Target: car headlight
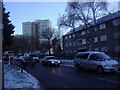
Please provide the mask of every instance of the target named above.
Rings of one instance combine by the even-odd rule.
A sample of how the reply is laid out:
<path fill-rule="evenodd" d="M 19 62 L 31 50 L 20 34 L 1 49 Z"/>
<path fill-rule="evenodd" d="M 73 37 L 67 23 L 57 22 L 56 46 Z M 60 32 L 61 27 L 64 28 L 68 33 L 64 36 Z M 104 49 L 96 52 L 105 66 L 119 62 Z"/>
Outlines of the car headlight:
<path fill-rule="evenodd" d="M 53 61 L 50 63 L 55 63 Z"/>
<path fill-rule="evenodd" d="M 60 61 L 57 62 L 60 63 Z"/>

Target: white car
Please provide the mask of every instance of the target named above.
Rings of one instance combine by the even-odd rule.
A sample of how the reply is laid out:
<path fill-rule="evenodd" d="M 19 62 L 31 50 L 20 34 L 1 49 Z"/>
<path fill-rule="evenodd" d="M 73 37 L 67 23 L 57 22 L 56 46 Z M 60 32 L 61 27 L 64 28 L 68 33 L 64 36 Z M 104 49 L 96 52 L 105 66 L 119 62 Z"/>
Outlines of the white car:
<path fill-rule="evenodd" d="M 55 65 L 59 66 L 61 62 L 58 60 L 53 56 L 46 56 L 42 59 L 41 63 L 45 65 Z"/>
<path fill-rule="evenodd" d="M 100 74 L 104 72 L 117 72 L 118 70 L 118 62 L 117 61 L 110 58 L 109 56 L 102 52 L 90 51 L 86 51 L 88 52 L 78 52 L 74 59 L 74 63 L 76 70 L 80 70 L 82 68 L 95 70 Z"/>

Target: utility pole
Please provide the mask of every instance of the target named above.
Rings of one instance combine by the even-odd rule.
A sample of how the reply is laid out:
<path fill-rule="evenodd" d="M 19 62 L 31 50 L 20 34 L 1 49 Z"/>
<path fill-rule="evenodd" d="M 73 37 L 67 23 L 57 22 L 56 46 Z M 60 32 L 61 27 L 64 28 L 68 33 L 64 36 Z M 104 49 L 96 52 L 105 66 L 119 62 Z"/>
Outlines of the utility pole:
<path fill-rule="evenodd" d="M 3 40 L 2 35 L 2 31 L 3 27 L 2 20 L 2 1 L 0 1 L 0 90 L 2 90 L 2 74 L 3 76 L 2 71 L 2 38 Z"/>

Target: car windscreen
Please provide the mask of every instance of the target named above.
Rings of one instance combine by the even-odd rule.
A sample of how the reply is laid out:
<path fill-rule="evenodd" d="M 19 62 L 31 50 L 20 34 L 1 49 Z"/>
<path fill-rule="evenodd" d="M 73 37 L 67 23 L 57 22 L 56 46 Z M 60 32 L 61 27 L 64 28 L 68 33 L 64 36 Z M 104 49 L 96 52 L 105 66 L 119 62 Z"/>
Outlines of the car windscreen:
<path fill-rule="evenodd" d="M 95 56 L 100 59 L 103 60 L 111 60 L 111 58 L 107 55 L 103 53 L 96 53 L 98 54 L 93 54 L 94 56 L 95 58 Z"/>

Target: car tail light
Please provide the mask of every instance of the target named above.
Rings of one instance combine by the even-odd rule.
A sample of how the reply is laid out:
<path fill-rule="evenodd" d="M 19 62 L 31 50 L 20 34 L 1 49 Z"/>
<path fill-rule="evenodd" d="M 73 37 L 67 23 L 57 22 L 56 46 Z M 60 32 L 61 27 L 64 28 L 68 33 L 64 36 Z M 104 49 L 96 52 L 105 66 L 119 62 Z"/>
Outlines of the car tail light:
<path fill-rule="evenodd" d="M 35 62 L 35 60 L 32 61 Z"/>
<path fill-rule="evenodd" d="M 27 61 L 22 61 L 25 62 Z"/>

